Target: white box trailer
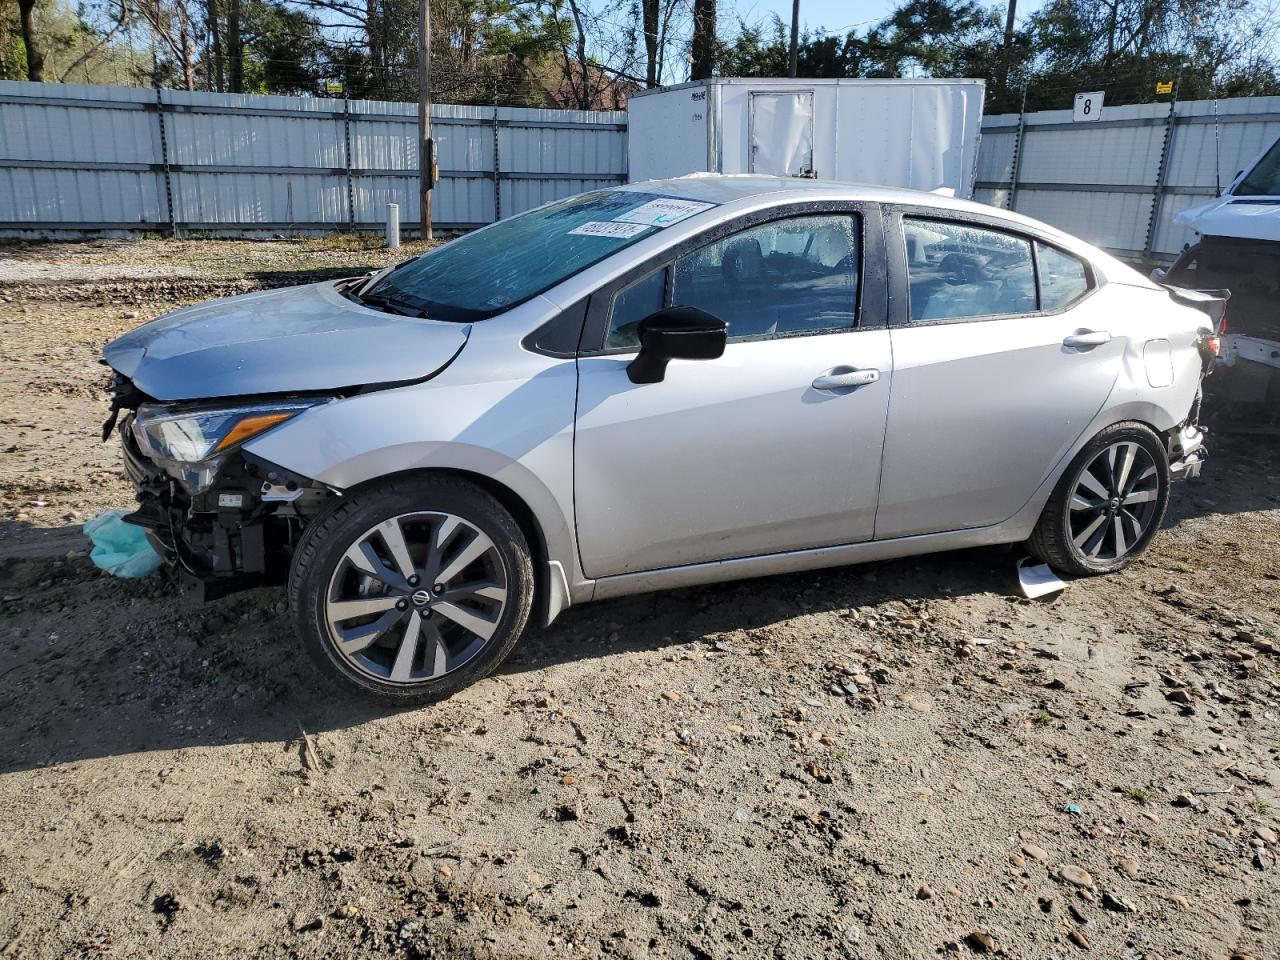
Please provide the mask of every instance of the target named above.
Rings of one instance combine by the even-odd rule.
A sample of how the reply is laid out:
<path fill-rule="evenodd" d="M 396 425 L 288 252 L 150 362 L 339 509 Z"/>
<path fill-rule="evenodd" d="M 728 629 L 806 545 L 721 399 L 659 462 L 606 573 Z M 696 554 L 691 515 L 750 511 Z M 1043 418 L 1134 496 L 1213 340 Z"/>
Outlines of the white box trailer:
<path fill-rule="evenodd" d="M 632 182 L 704 171 L 731 174 L 757 173 L 861 182 L 926 190 L 948 188 L 963 197 L 971 195 L 976 169 L 984 93 L 982 80 L 762 79 L 717 78 L 633 93 L 627 98 L 629 178 Z"/>

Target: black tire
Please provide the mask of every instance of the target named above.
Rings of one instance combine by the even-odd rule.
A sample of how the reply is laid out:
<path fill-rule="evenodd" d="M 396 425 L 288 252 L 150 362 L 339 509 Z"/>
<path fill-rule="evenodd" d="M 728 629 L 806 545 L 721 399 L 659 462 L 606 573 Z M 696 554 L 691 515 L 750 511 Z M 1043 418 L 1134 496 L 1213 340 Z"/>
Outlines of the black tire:
<path fill-rule="evenodd" d="M 344 690 L 384 704 L 407 707 L 442 700 L 490 673 L 500 664 L 523 633 L 532 609 L 534 577 L 528 541 L 510 513 L 486 491 L 466 481 L 442 476 L 406 476 L 366 488 L 344 497 L 336 508 L 312 522 L 301 539 L 291 567 L 288 589 L 291 616 L 303 647 L 322 672 Z M 371 674 L 375 654 L 386 659 L 400 621 L 358 655 L 344 654 L 337 644 L 341 625 L 330 625 L 331 601 L 338 583 L 350 584 L 352 576 L 377 592 L 374 603 L 392 599 L 392 588 L 354 567 L 349 552 L 361 549 L 379 525 L 394 518 L 403 543 L 408 541 L 402 522 L 425 524 L 430 533 L 422 550 L 429 550 L 438 533 L 429 525 L 437 515 L 463 519 L 462 533 L 481 533 L 492 542 L 481 563 L 500 563 L 506 593 L 487 638 L 468 633 L 431 606 L 418 607 L 415 598 L 432 591 L 418 588 L 405 598 L 401 584 L 396 605 L 405 604 L 404 617 L 416 616 L 413 645 L 418 647 L 417 631 L 435 623 L 429 650 L 450 647 L 443 636 L 450 630 L 469 640 L 465 661 L 440 675 L 398 682 Z M 426 651 L 408 654 L 418 658 L 416 672 L 426 674 Z M 383 557 L 384 575 L 395 577 L 394 561 Z M 439 605 L 447 596 L 422 601 Z M 391 609 L 370 617 L 393 616 Z M 435 569 L 447 564 L 438 556 Z M 414 570 L 429 575 L 414 562 Z"/>
<path fill-rule="evenodd" d="M 1117 571 L 1125 567 L 1145 550 L 1160 527 L 1168 504 L 1170 479 L 1167 450 L 1160 437 L 1148 426 L 1135 422 L 1123 422 L 1104 429 L 1079 452 L 1063 475 L 1046 505 L 1027 545 L 1033 555 L 1061 572 L 1079 576 L 1098 575 Z M 1136 444 L 1148 459 L 1140 459 L 1145 473 L 1154 467 L 1154 473 L 1141 490 L 1135 489 L 1137 472 L 1127 479 L 1128 498 L 1120 497 L 1113 483 L 1109 485 L 1110 500 L 1098 499 L 1102 508 L 1073 509 L 1073 499 L 1079 491 L 1085 497 L 1090 496 L 1081 486 L 1088 468 L 1092 484 L 1105 484 L 1106 465 L 1098 466 L 1099 459 L 1118 444 Z M 1116 533 L 1107 534 L 1108 525 L 1118 524 L 1122 536 L 1134 534 L 1141 519 L 1141 534 L 1128 541 L 1123 553 L 1114 548 Z M 1102 526 L 1078 545 L 1077 540 L 1100 517 Z M 1126 499 L 1150 495 L 1150 499 L 1140 504 L 1127 504 Z M 1093 540 L 1112 536 L 1112 551 L 1106 550 L 1104 542 Z M 1091 556 L 1090 548 L 1099 543 L 1104 547 Z M 1108 552 L 1120 554 L 1107 557 Z"/>

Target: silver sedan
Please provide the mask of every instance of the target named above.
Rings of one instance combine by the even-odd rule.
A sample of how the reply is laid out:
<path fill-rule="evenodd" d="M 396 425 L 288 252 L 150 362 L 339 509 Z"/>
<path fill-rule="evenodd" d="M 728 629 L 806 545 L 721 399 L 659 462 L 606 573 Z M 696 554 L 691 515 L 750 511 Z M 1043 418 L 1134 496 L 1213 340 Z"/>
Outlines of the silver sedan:
<path fill-rule="evenodd" d="M 560 200 L 451 241 L 424 255 L 367 277 L 235 297 L 178 311 L 138 328 L 106 347 L 125 459 L 141 503 L 132 515 L 194 594 L 208 598 L 255 583 L 286 583 L 298 636 L 323 671 L 349 689 L 393 703 L 438 700 L 494 669 L 532 621 L 548 625 L 567 605 L 644 591 L 1014 541 L 1063 572 L 1080 576 L 1118 570 L 1144 550 L 1161 524 L 1172 479 L 1197 473 L 1204 453 L 1197 421 L 1201 379 L 1212 359 L 1224 298 L 1161 287 L 1099 250 L 1023 216 L 936 195 L 811 181 L 701 175 L 602 190 Z"/>

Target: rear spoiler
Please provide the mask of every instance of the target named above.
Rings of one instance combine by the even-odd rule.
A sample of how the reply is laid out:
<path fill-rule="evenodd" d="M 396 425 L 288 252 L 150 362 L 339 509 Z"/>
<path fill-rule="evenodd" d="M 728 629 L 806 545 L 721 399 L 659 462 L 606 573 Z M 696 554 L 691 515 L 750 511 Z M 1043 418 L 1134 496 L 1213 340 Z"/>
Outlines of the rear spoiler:
<path fill-rule="evenodd" d="M 1175 286 L 1163 281 L 1164 271 L 1156 270 L 1151 274 L 1151 279 L 1164 288 L 1175 302 L 1197 309 L 1206 314 L 1212 321 L 1214 333 L 1222 333 L 1227 304 L 1232 295 L 1229 289 L 1216 289 L 1200 290 Z"/>

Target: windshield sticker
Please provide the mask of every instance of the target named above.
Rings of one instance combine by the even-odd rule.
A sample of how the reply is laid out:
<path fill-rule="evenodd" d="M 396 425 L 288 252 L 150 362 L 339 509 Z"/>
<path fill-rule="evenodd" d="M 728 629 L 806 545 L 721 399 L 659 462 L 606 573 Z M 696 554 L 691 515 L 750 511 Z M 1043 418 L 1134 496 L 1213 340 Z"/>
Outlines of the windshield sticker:
<path fill-rule="evenodd" d="M 592 236 L 607 237 L 617 239 L 628 239 L 651 228 L 648 223 L 634 223 L 589 221 L 569 231 L 569 235 Z"/>
<path fill-rule="evenodd" d="M 683 200 L 671 198 L 659 198 L 650 201 L 626 213 L 613 218 L 615 222 L 638 224 L 662 227 L 668 226 L 695 214 L 711 208 L 716 204 L 707 202 Z"/>

